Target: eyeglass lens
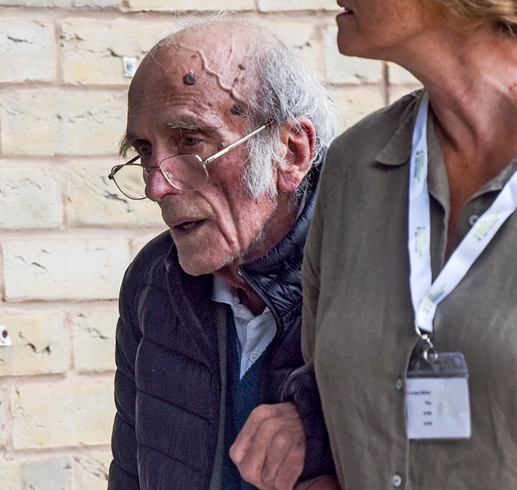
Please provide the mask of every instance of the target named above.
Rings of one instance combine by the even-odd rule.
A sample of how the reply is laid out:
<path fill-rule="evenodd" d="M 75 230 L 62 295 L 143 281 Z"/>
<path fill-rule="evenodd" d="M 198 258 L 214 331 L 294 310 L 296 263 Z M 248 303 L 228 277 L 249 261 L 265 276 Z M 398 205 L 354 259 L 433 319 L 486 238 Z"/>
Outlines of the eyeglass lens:
<path fill-rule="evenodd" d="M 160 165 L 161 172 L 170 185 L 181 191 L 195 191 L 205 186 L 208 181 L 208 173 L 206 169 L 203 165 L 200 157 L 196 155 L 184 155 L 169 157 L 163 160 Z M 145 192 L 146 183 L 149 177 L 149 170 L 144 169 L 140 164 L 137 163 L 133 164 L 126 164 L 119 169 L 114 176 L 115 181 L 121 191 L 127 196 L 133 199 L 143 199 L 146 197 Z M 150 170 L 158 171 L 158 167 Z"/>
<path fill-rule="evenodd" d="M 208 182 L 208 173 L 205 167 L 202 163 L 202 159 L 197 155 L 182 155 L 165 158 L 160 165 L 162 172 L 170 184 L 180 191 L 195 191 L 205 186 Z"/>
<path fill-rule="evenodd" d="M 121 166 L 113 176 L 113 178 L 120 191 L 128 197 L 132 199 L 146 199 L 145 190 L 144 171 L 143 167 L 135 163 L 136 164 L 128 164 Z"/>

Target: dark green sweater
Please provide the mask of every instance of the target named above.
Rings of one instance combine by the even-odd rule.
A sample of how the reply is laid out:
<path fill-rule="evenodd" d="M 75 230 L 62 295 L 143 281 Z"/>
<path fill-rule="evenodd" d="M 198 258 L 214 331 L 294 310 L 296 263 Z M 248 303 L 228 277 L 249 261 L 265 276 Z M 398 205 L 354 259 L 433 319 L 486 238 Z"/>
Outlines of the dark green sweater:
<path fill-rule="evenodd" d="M 225 452 L 223 468 L 223 490 L 257 490 L 256 487 L 244 481 L 240 475 L 238 469 L 229 457 L 229 450 L 253 409 L 259 404 L 259 382 L 261 371 L 262 355 L 252 365 L 240 380 L 240 360 L 237 349 L 237 334 L 234 326 L 228 329 L 227 347 L 228 359 L 226 412 L 225 431 Z"/>

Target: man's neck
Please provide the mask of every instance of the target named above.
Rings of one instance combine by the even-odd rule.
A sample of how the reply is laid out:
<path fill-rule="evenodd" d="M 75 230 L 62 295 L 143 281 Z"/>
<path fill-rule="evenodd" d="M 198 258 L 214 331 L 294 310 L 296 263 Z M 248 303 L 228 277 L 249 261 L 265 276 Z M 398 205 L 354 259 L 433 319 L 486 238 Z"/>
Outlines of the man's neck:
<path fill-rule="evenodd" d="M 274 215 L 264 227 L 257 239 L 249 248 L 243 256 L 237 258 L 229 264 L 214 272 L 214 274 L 222 278 L 237 289 L 240 302 L 250 310 L 255 315 L 262 313 L 266 305 L 262 299 L 248 283 L 244 279 L 239 273 L 239 267 L 247 262 L 257 259 L 264 256 L 278 244 L 281 240 L 293 227 L 296 221 L 299 210 L 288 201 L 288 196 L 279 195 L 279 205 Z"/>
<path fill-rule="evenodd" d="M 236 288 L 240 303 L 247 307 L 253 315 L 257 316 L 263 312 L 266 306 L 265 302 L 262 299 L 244 279 L 238 274 L 237 270 L 233 270 L 234 264 L 231 266 L 225 267 L 214 273 L 214 275 L 217 275 Z"/>

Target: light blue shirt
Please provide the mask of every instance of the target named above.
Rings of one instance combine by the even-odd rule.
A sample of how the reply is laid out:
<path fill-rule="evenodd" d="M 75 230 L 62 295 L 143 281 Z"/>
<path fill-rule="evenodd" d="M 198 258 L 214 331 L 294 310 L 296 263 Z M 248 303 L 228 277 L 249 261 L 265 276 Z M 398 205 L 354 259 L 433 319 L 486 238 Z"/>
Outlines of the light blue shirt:
<path fill-rule="evenodd" d="M 275 336 L 277 329 L 276 323 L 272 313 L 267 306 L 259 316 L 253 315 L 249 309 L 240 303 L 236 288 L 220 277 L 214 276 L 212 299 L 214 301 L 230 305 L 232 309 L 238 340 L 238 353 L 240 357 L 240 379 L 265 350 Z"/>

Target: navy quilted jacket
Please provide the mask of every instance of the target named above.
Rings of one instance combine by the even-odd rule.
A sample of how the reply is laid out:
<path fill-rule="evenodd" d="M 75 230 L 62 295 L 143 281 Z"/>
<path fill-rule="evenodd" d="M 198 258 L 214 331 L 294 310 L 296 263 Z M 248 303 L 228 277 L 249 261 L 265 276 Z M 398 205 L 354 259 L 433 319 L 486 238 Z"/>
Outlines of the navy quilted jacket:
<path fill-rule="evenodd" d="M 179 265 L 175 248 L 169 233 L 165 232 L 154 239 L 140 252 L 126 272 L 120 295 L 120 317 L 117 329 L 115 396 L 117 410 L 112 437 L 113 462 L 110 468 L 109 490 L 208 490 L 217 441 L 221 386 L 216 327 L 214 323 L 214 304 L 211 300 L 213 275 L 195 277 L 185 274 Z M 303 364 L 300 348 L 301 306 L 302 299 L 300 278 L 302 253 L 314 204 L 316 181 L 303 211 L 291 232 L 264 257 L 245 264 L 240 272 L 273 312 L 278 327 L 276 335 L 264 354 L 260 387 L 260 403 L 274 403 L 281 401 L 282 386 L 292 371 Z M 319 453 L 317 469 L 308 464 L 308 473 L 326 471 Z"/>

